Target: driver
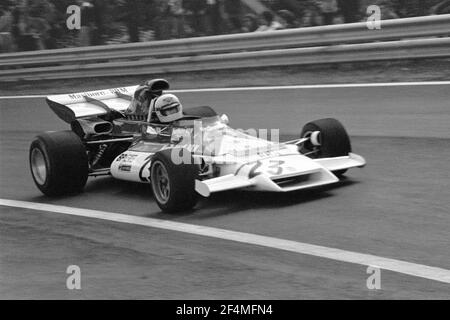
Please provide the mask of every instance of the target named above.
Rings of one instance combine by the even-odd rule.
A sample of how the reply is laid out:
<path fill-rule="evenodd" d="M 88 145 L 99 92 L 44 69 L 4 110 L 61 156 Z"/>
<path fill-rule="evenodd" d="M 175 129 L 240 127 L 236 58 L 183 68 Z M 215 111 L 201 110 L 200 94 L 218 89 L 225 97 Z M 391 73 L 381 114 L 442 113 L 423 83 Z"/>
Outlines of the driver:
<path fill-rule="evenodd" d="M 183 109 L 182 105 L 179 100 L 175 95 L 171 94 L 163 94 L 154 100 L 154 105 L 151 111 L 155 113 L 157 118 L 160 122 L 165 124 L 167 123 L 171 123 L 180 119 L 183 117 Z"/>
<path fill-rule="evenodd" d="M 156 135 L 165 133 L 167 135 L 171 135 L 171 128 L 170 124 L 184 117 L 182 105 L 179 100 L 175 95 L 171 94 L 163 94 L 155 99 L 150 103 L 149 112 L 147 122 L 154 124 L 163 124 L 163 127 L 155 127 L 151 125 L 146 127 L 146 133 L 152 135 Z"/>

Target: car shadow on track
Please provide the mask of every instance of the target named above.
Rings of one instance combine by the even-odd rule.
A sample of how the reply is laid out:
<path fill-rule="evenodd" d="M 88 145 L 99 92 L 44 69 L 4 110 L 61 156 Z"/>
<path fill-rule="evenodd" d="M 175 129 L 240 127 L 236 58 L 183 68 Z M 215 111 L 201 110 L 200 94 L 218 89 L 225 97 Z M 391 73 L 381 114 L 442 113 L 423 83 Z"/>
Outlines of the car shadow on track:
<path fill-rule="evenodd" d="M 179 213 L 170 214 L 159 211 L 151 213 L 145 214 L 145 216 L 155 218 L 169 220 L 175 220 L 180 217 L 192 215 L 199 219 L 205 219 L 232 214 L 248 210 L 267 209 L 296 206 L 334 196 L 333 190 L 352 186 L 360 182 L 344 177 L 340 182 L 331 185 L 304 190 L 285 193 L 257 192 L 238 190 L 227 191 L 213 194 L 208 198 L 201 198 L 195 209 Z M 77 195 L 69 195 L 64 197 L 52 198 L 48 198 L 44 196 L 36 197 L 32 201 L 51 203 L 57 203 L 61 200 L 69 200 L 73 201 L 89 198 L 90 201 L 95 201 L 96 197 L 106 202 L 108 198 L 112 201 L 118 199 L 135 204 L 142 203 L 147 207 L 146 202 L 154 202 L 150 185 L 116 180 L 109 177 L 91 179 L 86 186 L 84 193 Z"/>
<path fill-rule="evenodd" d="M 227 191 L 213 194 L 208 198 L 201 198 L 196 207 L 192 210 L 170 214 L 159 211 L 145 216 L 149 217 L 168 220 L 174 220 L 182 216 L 195 215 L 196 218 L 204 219 L 231 214 L 247 210 L 262 209 L 266 209 L 295 206 L 315 201 L 334 196 L 333 190 L 352 186 L 360 182 L 347 177 L 344 177 L 341 181 L 335 184 L 304 190 L 286 193 L 256 192 L 236 190 Z M 107 193 L 119 197 L 123 197 L 124 201 L 154 201 L 150 185 L 122 181 L 106 178 L 91 181 L 85 191 L 94 195 Z"/>
<path fill-rule="evenodd" d="M 332 191 L 335 189 L 352 186 L 360 182 L 345 178 L 338 183 L 332 185 L 306 190 L 287 193 L 258 192 L 235 190 L 222 192 L 211 195 L 209 198 L 202 198 L 194 209 L 186 212 L 168 214 L 168 213 L 159 212 L 148 215 L 148 217 L 167 220 L 174 220 L 186 216 L 191 216 L 197 220 L 209 219 L 238 213 L 250 210 L 259 210 L 262 212 L 270 212 L 279 208 L 297 206 L 305 203 L 312 202 L 334 196 Z"/>
<path fill-rule="evenodd" d="M 122 199 L 125 201 L 144 201 L 148 200 L 153 201 L 152 191 L 150 185 L 117 180 L 111 177 L 99 177 L 101 178 L 89 179 L 82 193 L 72 194 L 61 196 L 48 197 L 43 195 L 37 196 L 29 199 L 29 201 L 48 203 L 57 203 L 63 200 L 77 201 L 77 199 L 82 200 L 89 198 L 89 200 L 96 201 L 97 196 L 99 200 L 104 201 L 109 198 Z"/>

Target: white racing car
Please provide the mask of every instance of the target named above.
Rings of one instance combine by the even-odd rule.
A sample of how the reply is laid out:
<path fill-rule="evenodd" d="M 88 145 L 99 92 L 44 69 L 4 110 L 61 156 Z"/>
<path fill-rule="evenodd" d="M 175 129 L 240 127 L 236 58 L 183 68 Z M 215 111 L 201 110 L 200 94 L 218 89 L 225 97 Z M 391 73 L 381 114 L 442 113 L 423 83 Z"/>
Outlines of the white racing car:
<path fill-rule="evenodd" d="M 109 175 L 117 179 L 151 184 L 155 200 L 163 211 L 174 212 L 192 209 L 196 205 L 199 195 L 207 197 L 212 193 L 232 189 L 242 189 L 258 191 L 287 192 L 336 183 L 349 168 L 362 167 L 367 163 L 362 157 L 351 152 L 350 140 L 343 126 L 336 119 L 324 119 L 311 122 L 305 125 L 298 139 L 282 143 L 269 141 L 228 126 L 228 119 L 226 115 L 219 116 L 211 107 L 197 107 L 184 110 L 184 117 L 170 124 L 138 120 L 124 115 L 131 102 L 136 86 L 104 90 L 63 95 L 49 96 L 47 102 L 53 111 L 63 120 L 71 125 L 71 130 L 39 134 L 31 144 L 29 156 L 32 175 L 36 185 L 47 196 L 59 196 L 82 191 L 89 177 Z M 164 79 L 149 81 L 150 90 L 166 90 L 170 87 Z"/>

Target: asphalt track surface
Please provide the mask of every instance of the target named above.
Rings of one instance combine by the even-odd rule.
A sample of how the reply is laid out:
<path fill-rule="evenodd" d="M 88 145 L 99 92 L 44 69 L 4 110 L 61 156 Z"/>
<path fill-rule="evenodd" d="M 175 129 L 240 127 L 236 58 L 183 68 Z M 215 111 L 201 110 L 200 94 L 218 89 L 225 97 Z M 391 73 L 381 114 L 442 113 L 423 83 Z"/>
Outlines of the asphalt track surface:
<path fill-rule="evenodd" d="M 34 135 L 40 131 L 66 129 L 66 125 L 53 114 L 42 99 L 16 99 L 0 100 L 0 199 L 10 199 L 113 212 L 244 232 L 363 253 L 446 269 L 450 269 L 450 128 L 450 85 L 438 86 L 347 88 L 226 92 L 179 93 L 185 105 L 212 105 L 219 112 L 229 114 L 233 128 L 277 128 L 289 138 L 295 136 L 306 121 L 332 116 L 342 120 L 352 136 L 353 150 L 367 159 L 368 167 L 350 171 L 340 184 L 316 190 L 282 195 L 262 194 L 234 191 L 217 194 L 200 202 L 195 211 L 175 215 L 161 214 L 147 185 L 126 183 L 108 178 L 90 179 L 84 194 L 52 200 L 41 195 L 32 182 L 27 163 L 28 147 Z M 450 299 L 450 284 L 381 270 L 381 290 L 368 290 L 366 286 L 367 272 L 364 266 L 263 247 L 166 230 L 32 210 L 0 206 L 0 298 L 67 299 L 99 298 L 200 299 L 401 299 Z M 69 291 L 66 287 L 66 268 L 70 265 L 79 265 L 82 273 L 82 291 Z"/>

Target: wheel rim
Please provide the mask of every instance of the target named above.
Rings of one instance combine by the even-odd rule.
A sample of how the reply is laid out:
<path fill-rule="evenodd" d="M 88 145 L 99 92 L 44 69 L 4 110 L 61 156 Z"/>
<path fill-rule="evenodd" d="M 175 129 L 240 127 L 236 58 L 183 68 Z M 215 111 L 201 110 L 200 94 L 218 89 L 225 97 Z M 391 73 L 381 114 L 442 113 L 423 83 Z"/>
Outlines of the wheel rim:
<path fill-rule="evenodd" d="M 155 196 L 160 203 L 164 204 L 168 202 L 170 195 L 170 182 L 168 174 L 166 169 L 164 165 L 159 161 L 158 161 L 153 164 L 152 169 L 151 175 L 152 187 L 154 191 Z"/>
<path fill-rule="evenodd" d="M 44 155 L 40 149 L 36 148 L 32 150 L 31 157 L 31 166 L 33 175 L 36 181 L 39 185 L 43 185 L 45 182 L 47 178 L 47 168 L 45 159 Z"/>
<path fill-rule="evenodd" d="M 320 136 L 320 131 L 308 131 L 304 132 L 302 137 L 300 138 L 310 138 L 316 133 L 318 133 L 317 139 L 319 140 L 321 139 Z"/>
<path fill-rule="evenodd" d="M 305 154 L 311 157 L 318 157 L 320 153 L 320 150 L 321 146 L 317 146 L 315 145 L 310 141 L 306 142 L 308 143 L 304 143 L 302 147 L 303 147 Z M 315 131 L 306 131 L 302 136 L 302 138 L 312 138 L 312 136 Z M 321 140 L 320 134 L 316 137 L 315 137 L 318 141 L 322 141 Z"/>

